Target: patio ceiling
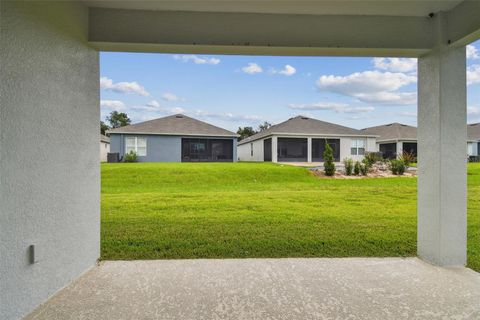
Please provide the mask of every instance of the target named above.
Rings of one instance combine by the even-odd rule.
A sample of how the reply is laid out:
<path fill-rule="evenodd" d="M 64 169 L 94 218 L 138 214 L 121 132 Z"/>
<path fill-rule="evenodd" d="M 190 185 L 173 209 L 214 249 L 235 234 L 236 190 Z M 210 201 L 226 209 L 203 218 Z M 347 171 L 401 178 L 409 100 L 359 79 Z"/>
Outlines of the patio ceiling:
<path fill-rule="evenodd" d="M 463 1 L 459 0 L 431 1 L 402 1 L 388 0 L 366 1 L 326 1 L 320 0 L 308 1 L 263 0 L 257 1 L 240 1 L 226 0 L 204 1 L 132 1 L 87 0 L 84 2 L 91 7 L 96 7 L 137 10 L 182 11 L 211 12 L 232 12 L 255 13 L 296 14 L 331 15 L 370 15 L 393 16 L 405 16 L 426 17 L 430 12 L 448 11 Z"/>
<path fill-rule="evenodd" d="M 303 2 L 283 1 L 222 1 L 84 1 L 89 7 L 89 43 L 97 49 L 104 51 L 128 51 L 178 53 L 297 55 L 360 56 L 406 56 L 417 57 L 425 55 L 440 43 L 463 46 L 479 37 L 480 24 L 476 14 L 480 10 L 480 1 L 307 1 Z"/>

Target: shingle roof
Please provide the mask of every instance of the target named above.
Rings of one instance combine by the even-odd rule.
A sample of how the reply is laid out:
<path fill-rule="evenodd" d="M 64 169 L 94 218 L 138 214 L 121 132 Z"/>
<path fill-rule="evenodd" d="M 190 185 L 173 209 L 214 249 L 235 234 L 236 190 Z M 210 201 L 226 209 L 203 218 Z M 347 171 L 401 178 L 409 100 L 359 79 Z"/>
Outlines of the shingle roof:
<path fill-rule="evenodd" d="M 343 136 L 364 136 L 368 135 L 359 130 L 323 121 L 302 116 L 297 116 L 286 121 L 272 126 L 268 129 L 247 138 L 238 143 L 242 144 L 257 140 L 273 134 L 294 134 L 317 135 L 336 136 L 334 135 Z"/>
<path fill-rule="evenodd" d="M 361 131 L 369 134 L 373 134 L 378 135 L 377 141 L 382 142 L 380 141 L 401 140 L 417 140 L 417 129 L 416 127 L 398 123 L 389 124 L 362 129 Z"/>
<path fill-rule="evenodd" d="M 238 137 L 238 135 L 232 132 L 192 118 L 181 114 L 177 114 L 175 115 L 169 116 L 135 124 L 109 130 L 108 133 L 113 134 L 129 133 L 134 134 L 146 134 L 169 135 L 183 135 L 206 136 Z"/>
<path fill-rule="evenodd" d="M 475 123 L 473 124 L 469 124 L 467 127 L 467 135 L 469 140 L 480 140 L 480 123 Z"/>
<path fill-rule="evenodd" d="M 100 134 L 100 140 L 101 142 L 105 142 L 110 143 L 110 138 L 104 135 Z"/>
<path fill-rule="evenodd" d="M 417 140 L 417 127 L 402 124 L 398 123 L 393 123 L 391 124 L 383 125 L 362 129 L 362 131 L 370 134 L 374 134 L 378 135 L 377 141 L 404 140 Z M 480 123 L 476 123 L 467 125 L 467 139 L 471 141 L 472 140 L 480 140 Z"/>

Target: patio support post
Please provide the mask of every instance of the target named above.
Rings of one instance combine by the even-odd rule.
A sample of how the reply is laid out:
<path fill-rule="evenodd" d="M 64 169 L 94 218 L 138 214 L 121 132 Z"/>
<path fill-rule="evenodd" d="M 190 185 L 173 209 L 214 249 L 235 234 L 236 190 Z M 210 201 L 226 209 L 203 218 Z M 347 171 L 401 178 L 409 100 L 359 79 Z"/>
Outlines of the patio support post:
<path fill-rule="evenodd" d="M 466 265 L 466 217 L 467 211 L 466 151 L 466 54 L 465 47 L 450 47 L 444 36 L 445 24 L 440 14 L 438 24 L 439 44 L 431 53 L 419 58 L 418 63 L 418 167 L 419 171 L 418 184 L 418 230 L 417 241 L 419 257 L 437 265 L 444 266 Z"/>
<path fill-rule="evenodd" d="M 309 137 L 307 139 L 307 162 L 310 163 L 312 162 L 312 139 L 313 138 Z"/>
<path fill-rule="evenodd" d="M 272 151 L 272 161 L 273 163 L 277 163 L 278 161 L 278 149 L 277 151 L 278 140 L 276 136 L 272 136 L 272 141 L 271 145 Z"/>
<path fill-rule="evenodd" d="M 397 141 L 396 144 L 396 148 L 397 156 L 401 156 L 403 153 L 403 142 L 399 141 Z"/>

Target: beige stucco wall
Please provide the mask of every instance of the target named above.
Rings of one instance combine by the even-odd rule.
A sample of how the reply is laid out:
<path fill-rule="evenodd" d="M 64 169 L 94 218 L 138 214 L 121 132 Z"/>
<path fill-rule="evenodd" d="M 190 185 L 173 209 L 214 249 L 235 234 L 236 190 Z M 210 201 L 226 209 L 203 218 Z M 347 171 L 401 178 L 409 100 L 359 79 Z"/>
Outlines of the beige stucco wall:
<path fill-rule="evenodd" d="M 237 147 L 237 154 L 239 161 L 263 161 L 264 159 L 263 140 L 265 139 L 260 139 L 250 143 L 246 143 Z M 251 154 L 251 144 L 253 144 L 253 157 Z"/>
<path fill-rule="evenodd" d="M 19 319 L 95 264 L 100 253 L 99 249 L 100 227 L 99 221 L 100 203 L 100 183 L 98 141 L 99 137 L 99 79 L 98 52 L 86 46 L 87 22 L 87 9 L 81 5 L 70 2 L 1 2 L 1 18 L 0 55 L 1 59 L 0 150 L 0 316 L 2 320 Z M 33 243 L 36 247 L 37 263 L 29 264 L 28 249 Z"/>
<path fill-rule="evenodd" d="M 110 151 L 110 143 L 104 142 L 105 141 L 100 141 L 100 161 L 102 162 L 106 162 L 107 160 L 107 155 Z"/>

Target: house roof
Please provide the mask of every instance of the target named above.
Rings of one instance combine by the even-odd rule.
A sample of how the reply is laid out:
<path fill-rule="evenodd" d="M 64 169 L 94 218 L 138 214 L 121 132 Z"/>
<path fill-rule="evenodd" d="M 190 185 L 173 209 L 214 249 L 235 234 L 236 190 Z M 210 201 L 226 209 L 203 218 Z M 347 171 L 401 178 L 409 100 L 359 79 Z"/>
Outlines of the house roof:
<path fill-rule="evenodd" d="M 181 114 L 174 115 L 135 124 L 113 129 L 108 131 L 109 134 L 142 134 L 165 135 L 178 135 L 201 136 L 212 136 L 233 137 L 237 137 L 238 135 L 232 132 Z"/>
<path fill-rule="evenodd" d="M 100 134 L 100 140 L 101 142 L 105 142 L 110 143 L 110 138 L 104 135 Z"/>
<path fill-rule="evenodd" d="M 398 123 L 393 123 L 389 124 L 362 129 L 362 131 L 371 134 L 375 134 L 379 136 L 377 139 L 378 142 L 386 141 L 399 140 L 417 140 L 417 127 L 407 125 Z M 475 123 L 467 125 L 467 140 L 471 141 L 480 140 L 480 123 Z"/>
<path fill-rule="evenodd" d="M 389 124 L 371 127 L 363 129 L 361 131 L 369 134 L 373 134 L 378 135 L 377 141 L 379 142 L 383 141 L 402 140 L 417 140 L 417 129 L 416 127 L 403 124 L 399 123 L 393 123 Z"/>
<path fill-rule="evenodd" d="M 266 130 L 251 136 L 239 142 L 239 145 L 257 140 L 273 134 L 318 135 L 333 136 L 366 136 L 369 135 L 359 130 L 335 124 L 311 118 L 303 116 L 298 116 L 273 126 Z"/>
<path fill-rule="evenodd" d="M 480 123 L 475 123 L 467 125 L 467 135 L 469 140 L 480 140 Z"/>

